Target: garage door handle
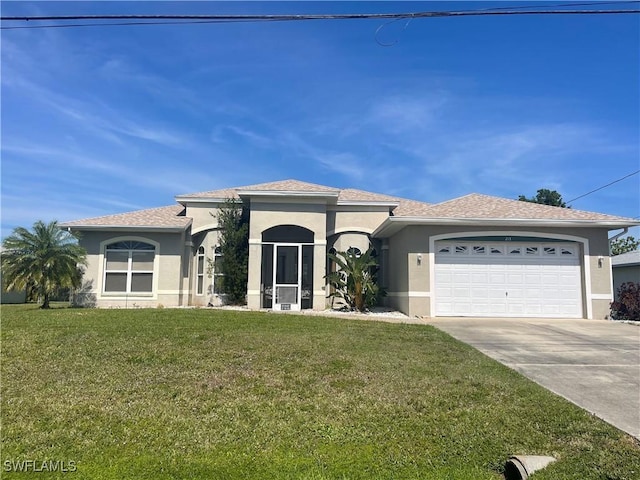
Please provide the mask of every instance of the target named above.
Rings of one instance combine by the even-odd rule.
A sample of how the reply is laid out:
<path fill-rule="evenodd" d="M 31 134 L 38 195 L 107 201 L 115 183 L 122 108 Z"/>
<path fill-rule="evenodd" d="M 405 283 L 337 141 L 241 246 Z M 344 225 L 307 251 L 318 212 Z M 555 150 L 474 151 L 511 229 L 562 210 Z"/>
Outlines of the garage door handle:
<path fill-rule="evenodd" d="M 505 292 L 505 296 L 509 297 L 508 296 L 508 292 Z"/>

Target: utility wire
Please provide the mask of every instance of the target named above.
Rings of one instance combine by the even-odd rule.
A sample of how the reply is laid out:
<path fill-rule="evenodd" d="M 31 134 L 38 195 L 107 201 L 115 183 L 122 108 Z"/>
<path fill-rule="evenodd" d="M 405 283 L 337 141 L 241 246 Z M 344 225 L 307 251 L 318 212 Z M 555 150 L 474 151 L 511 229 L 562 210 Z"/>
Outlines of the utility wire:
<path fill-rule="evenodd" d="M 609 183 L 603 186 L 597 188 L 584 194 L 570 200 L 566 201 L 566 203 L 570 203 L 578 199 L 580 199 L 591 194 L 608 187 L 623 180 L 639 173 L 640 173 L 640 169 L 636 171 L 631 173 Z"/>
<path fill-rule="evenodd" d="M 169 23 L 214 23 L 237 22 L 292 21 L 319 20 L 394 19 L 432 18 L 447 17 L 481 16 L 496 15 L 570 15 L 583 14 L 587 15 L 600 14 L 640 14 L 640 9 L 577 10 L 551 10 L 547 9 L 529 10 L 515 10 L 522 7 L 511 7 L 506 11 L 502 6 L 503 10 L 492 9 L 457 11 L 435 11 L 404 13 L 324 14 L 240 15 L 91 15 L 26 16 L 0 16 L 0 21 L 47 21 L 82 20 L 86 21 L 107 20 L 134 20 L 138 22 L 123 22 L 118 25 L 162 24 Z M 115 25 L 113 23 L 81 24 L 43 25 L 8 27 L 2 26 L 0 29 L 41 28 Z M 637 0 L 628 2 L 606 2 L 606 4 L 639 3 Z M 574 5 L 599 5 L 595 3 L 573 4 Z"/>

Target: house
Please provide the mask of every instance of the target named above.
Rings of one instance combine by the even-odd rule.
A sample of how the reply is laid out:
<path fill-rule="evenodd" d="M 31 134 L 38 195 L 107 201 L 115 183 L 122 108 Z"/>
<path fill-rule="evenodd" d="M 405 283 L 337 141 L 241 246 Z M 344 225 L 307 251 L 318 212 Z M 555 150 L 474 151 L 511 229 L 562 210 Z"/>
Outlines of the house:
<path fill-rule="evenodd" d="M 640 284 L 640 250 L 636 250 L 611 257 L 613 281 L 613 288 L 614 296 L 621 284 L 628 282 L 632 282 Z"/>
<path fill-rule="evenodd" d="M 81 233 L 81 244 L 89 254 L 82 295 L 87 303 L 102 306 L 204 306 L 219 302 L 217 273 L 210 274 L 209 264 L 215 264 L 220 255 L 217 211 L 226 199 L 243 200 L 250 210 L 249 239 L 248 306 L 253 309 L 293 310 L 326 308 L 328 288 L 324 276 L 332 266 L 327 259 L 328 251 L 366 250 L 370 243 L 375 247 L 380 265 L 379 282 L 387 291 L 386 304 L 411 316 L 474 316 L 606 318 L 613 290 L 607 231 L 639 224 L 633 219 L 473 194 L 436 204 L 432 204 L 354 189 L 340 189 L 293 180 L 289 180 L 175 196 L 176 205 L 63 223 L 67 229 Z"/>

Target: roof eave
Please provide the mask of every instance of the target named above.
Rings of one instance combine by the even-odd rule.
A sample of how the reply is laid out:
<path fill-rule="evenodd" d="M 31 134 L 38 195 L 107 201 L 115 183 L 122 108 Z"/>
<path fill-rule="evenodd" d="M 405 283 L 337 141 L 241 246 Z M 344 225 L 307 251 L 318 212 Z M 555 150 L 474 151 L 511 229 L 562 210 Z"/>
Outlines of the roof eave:
<path fill-rule="evenodd" d="M 193 197 L 177 196 L 173 198 L 179 203 L 184 206 L 188 203 L 224 203 L 229 200 L 234 201 L 240 201 L 240 199 L 235 198 L 207 197 Z"/>
<path fill-rule="evenodd" d="M 616 229 L 624 227 L 639 226 L 640 222 L 634 222 L 623 220 L 588 220 L 566 219 L 516 219 L 494 218 L 428 218 L 416 216 L 407 216 L 405 217 L 390 217 L 383 222 L 372 234 L 373 237 L 381 237 L 393 235 L 406 226 L 413 225 L 435 225 L 488 226 L 561 227 L 575 227 L 586 228 L 590 227 Z"/>
<path fill-rule="evenodd" d="M 60 227 L 68 230 L 85 231 L 133 231 L 156 232 L 166 233 L 169 232 L 181 232 L 186 230 L 192 224 L 191 220 L 189 223 L 183 226 L 156 226 L 134 225 L 78 225 L 60 224 Z"/>
<path fill-rule="evenodd" d="M 363 201 L 353 200 L 338 200 L 337 205 L 340 206 L 368 206 L 383 207 L 387 207 L 391 208 L 398 207 L 400 203 L 396 201 L 369 201 L 361 200 Z"/>
<path fill-rule="evenodd" d="M 324 198 L 333 198 L 338 199 L 339 191 L 332 192 L 310 191 L 284 190 L 278 191 L 264 190 L 266 191 L 256 190 L 237 190 L 237 195 L 242 196 L 275 197 L 301 197 Z"/>

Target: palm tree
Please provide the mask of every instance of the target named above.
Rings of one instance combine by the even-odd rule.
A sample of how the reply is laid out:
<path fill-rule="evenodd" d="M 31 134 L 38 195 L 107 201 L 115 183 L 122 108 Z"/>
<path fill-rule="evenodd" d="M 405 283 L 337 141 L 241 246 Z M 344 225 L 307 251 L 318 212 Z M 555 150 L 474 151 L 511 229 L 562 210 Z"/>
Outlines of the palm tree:
<path fill-rule="evenodd" d="M 49 298 L 57 289 L 68 287 L 75 288 L 80 285 L 82 273 L 80 269 L 80 265 L 86 265 L 86 251 L 78 245 L 76 236 L 61 229 L 56 220 L 46 224 L 40 220 L 34 223 L 32 231 L 22 227 L 17 227 L 2 243 L 1 263 L 3 277 L 7 290 L 22 290 L 28 287 L 32 288 L 42 300 L 41 309 L 49 308 Z"/>
<path fill-rule="evenodd" d="M 366 252 L 362 254 L 354 248 L 344 252 L 329 253 L 328 257 L 338 265 L 339 269 L 326 275 L 327 280 L 335 290 L 330 296 L 341 298 L 351 309 L 355 309 L 361 312 L 376 302 L 379 294 L 379 289 L 375 279 L 375 273 L 377 269 L 377 261 L 374 255 L 375 250 L 371 246 Z"/>

